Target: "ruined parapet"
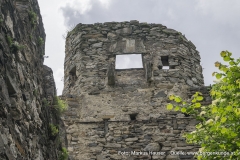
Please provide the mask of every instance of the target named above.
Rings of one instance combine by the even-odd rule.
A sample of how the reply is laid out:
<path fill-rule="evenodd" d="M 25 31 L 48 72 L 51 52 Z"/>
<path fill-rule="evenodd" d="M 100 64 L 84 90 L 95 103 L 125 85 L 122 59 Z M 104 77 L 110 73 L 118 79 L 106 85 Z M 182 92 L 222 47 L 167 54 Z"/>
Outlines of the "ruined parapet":
<path fill-rule="evenodd" d="M 114 22 L 90 24 L 78 24 L 73 31 L 68 34 L 66 41 L 66 52 L 64 70 L 64 87 L 63 96 L 72 95 L 77 97 L 75 102 L 69 105 L 69 109 L 64 118 L 67 127 L 69 150 L 73 158 L 94 159 L 109 156 L 114 159 L 125 159 L 116 151 L 126 151 L 142 150 L 158 144 L 159 151 L 163 151 L 167 153 L 174 150 L 179 150 L 177 143 L 184 143 L 182 150 L 196 150 L 196 147 L 190 147 L 186 145 L 181 137 L 183 130 L 192 131 L 196 121 L 180 113 L 167 111 L 165 106 L 169 102 L 168 97 L 171 94 L 179 95 L 185 98 L 189 98 L 189 88 L 197 88 L 204 85 L 199 53 L 195 46 L 180 33 L 172 29 L 169 29 L 160 24 L 154 24 L 140 23 L 136 21 L 129 22 Z M 143 68 L 127 69 L 115 69 L 116 56 L 125 54 L 141 54 Z M 107 116 L 112 118 L 106 119 L 102 118 Z M 72 75 L 76 76 L 72 79 Z M 161 158 L 166 158 L 166 155 Z"/>

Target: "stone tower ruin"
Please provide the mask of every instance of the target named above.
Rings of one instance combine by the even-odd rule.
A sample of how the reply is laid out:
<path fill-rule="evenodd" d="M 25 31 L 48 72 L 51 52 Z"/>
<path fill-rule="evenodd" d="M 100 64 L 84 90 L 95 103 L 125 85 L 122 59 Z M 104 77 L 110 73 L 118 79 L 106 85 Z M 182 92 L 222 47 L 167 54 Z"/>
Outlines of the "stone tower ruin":
<path fill-rule="evenodd" d="M 114 160 L 127 159 L 131 160 L 136 159 L 191 159 L 193 155 L 174 155 L 173 152 L 182 151 L 182 152 L 193 151 L 197 151 L 199 147 L 187 144 L 181 135 L 185 132 L 193 131 L 197 120 L 179 113 L 166 110 L 166 104 L 169 103 L 168 96 L 172 94 L 178 95 L 188 99 L 193 92 L 199 90 L 204 93 L 207 93 L 204 84 L 199 53 L 193 43 L 185 38 L 181 33 L 160 24 L 153 24 L 141 23 L 134 20 L 129 22 L 113 22 L 89 24 L 78 24 L 68 35 L 66 39 L 66 51 L 64 69 L 64 86 L 63 95 L 67 99 L 69 106 L 68 110 L 63 117 L 66 127 L 69 154 L 73 160 L 105 160 L 109 159 Z M 142 68 L 128 69 L 115 69 L 116 56 L 126 54 L 139 54 L 142 58 Z M 209 99 L 205 97 L 205 102 Z"/>

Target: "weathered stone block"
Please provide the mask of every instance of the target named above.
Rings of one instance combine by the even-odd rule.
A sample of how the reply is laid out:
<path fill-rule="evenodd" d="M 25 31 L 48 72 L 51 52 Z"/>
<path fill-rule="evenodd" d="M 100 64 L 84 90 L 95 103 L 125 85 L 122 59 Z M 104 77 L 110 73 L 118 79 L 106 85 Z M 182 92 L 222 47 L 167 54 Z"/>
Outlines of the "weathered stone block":
<path fill-rule="evenodd" d="M 108 143 L 103 147 L 110 148 L 121 148 L 121 144 L 115 143 Z"/>
<path fill-rule="evenodd" d="M 125 139 L 126 142 L 130 142 L 137 141 L 139 139 L 137 138 L 129 138 Z"/>
<path fill-rule="evenodd" d="M 92 46 L 92 48 L 101 48 L 103 44 L 104 43 L 100 42 L 98 43 L 94 43 Z"/>
<path fill-rule="evenodd" d="M 108 74 L 108 85 L 114 85 L 115 83 L 115 69 L 113 65 L 114 64 L 110 64 L 109 66 L 107 76 Z"/>
<path fill-rule="evenodd" d="M 157 152 L 161 150 L 161 148 L 159 144 L 157 143 L 151 143 L 147 145 L 144 149 L 144 151 L 153 151 Z"/>
<path fill-rule="evenodd" d="M 124 53 L 134 53 L 135 51 L 135 39 L 126 39 L 126 43 L 124 51 Z"/>
<path fill-rule="evenodd" d="M 177 155 L 168 155 L 166 158 L 166 160 L 179 160 L 179 156 Z"/>
<path fill-rule="evenodd" d="M 167 96 L 164 91 L 162 91 L 158 92 L 154 97 L 156 98 L 161 97 L 166 97 Z"/>
<path fill-rule="evenodd" d="M 88 146 L 91 147 L 95 147 L 99 144 L 95 143 L 89 143 Z"/>

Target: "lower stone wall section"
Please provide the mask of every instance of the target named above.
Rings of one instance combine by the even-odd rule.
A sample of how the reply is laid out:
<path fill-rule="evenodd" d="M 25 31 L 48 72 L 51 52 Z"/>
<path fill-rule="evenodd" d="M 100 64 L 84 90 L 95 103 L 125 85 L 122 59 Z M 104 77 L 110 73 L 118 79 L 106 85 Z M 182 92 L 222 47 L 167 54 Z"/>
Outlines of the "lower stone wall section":
<path fill-rule="evenodd" d="M 183 155 L 173 155 L 173 152 L 181 152 L 198 151 L 198 146 L 187 144 L 182 136 L 183 132 L 190 132 L 194 130 L 197 122 L 195 119 L 187 117 L 182 117 L 176 118 L 176 114 L 170 112 L 161 118 L 144 121 L 130 121 L 126 122 L 114 121 L 90 122 L 78 122 L 68 126 L 67 132 L 68 136 L 68 150 L 70 153 L 72 159 L 77 160 L 83 159 L 86 160 L 105 160 L 109 159 L 114 160 L 120 160 L 124 159 L 128 160 L 151 159 L 157 160 L 158 159 L 186 159 L 188 160 L 193 158 L 193 156 Z"/>
<path fill-rule="evenodd" d="M 107 104 L 96 105 L 104 100 L 104 96 L 108 98 L 113 95 L 113 93 L 107 97 L 104 93 L 97 96 L 80 95 L 82 96 L 70 95 L 67 97 L 63 97 L 68 103 L 69 108 L 62 117 L 66 127 L 68 150 L 71 160 L 144 160 L 150 159 L 155 160 L 163 159 L 168 160 L 189 160 L 194 159 L 193 155 L 183 155 L 187 152 L 194 152 L 199 150 L 199 146 L 188 144 L 186 142 L 182 135 L 186 132 L 191 132 L 195 130 L 195 126 L 198 122 L 194 118 L 179 112 L 167 111 L 163 111 L 166 108 L 165 103 L 170 103 L 166 96 L 162 100 L 157 102 L 163 107 L 156 110 L 151 110 L 151 103 L 145 104 L 145 106 L 141 106 L 141 110 L 138 108 L 141 102 L 145 103 L 144 100 L 144 95 L 140 95 L 137 99 L 133 99 L 135 105 L 130 106 L 128 110 L 133 109 L 137 112 L 129 112 L 129 114 L 124 114 L 128 118 L 122 119 L 113 118 L 121 115 L 120 109 L 124 109 L 124 106 L 119 105 L 112 103 L 109 104 L 112 108 L 107 108 L 103 109 Z M 206 87 L 202 86 L 202 87 L 184 89 L 174 90 L 168 94 L 177 94 L 186 99 L 191 100 L 192 96 L 195 92 L 201 92 L 204 99 L 201 103 L 203 105 L 207 105 L 211 103 L 211 98 L 209 94 L 210 87 Z M 93 111 L 99 114 L 102 111 L 111 111 L 112 114 L 103 115 L 96 119 L 97 114 L 93 114 Z M 119 101 L 119 104 L 127 102 L 123 98 L 119 97 L 112 100 Z M 121 95 L 116 88 L 114 94 Z M 147 114 L 139 116 L 142 112 L 140 111 L 145 111 Z M 84 118 L 80 117 L 86 113 L 87 113 Z M 150 93 L 150 98 L 145 98 L 152 100 Z"/>

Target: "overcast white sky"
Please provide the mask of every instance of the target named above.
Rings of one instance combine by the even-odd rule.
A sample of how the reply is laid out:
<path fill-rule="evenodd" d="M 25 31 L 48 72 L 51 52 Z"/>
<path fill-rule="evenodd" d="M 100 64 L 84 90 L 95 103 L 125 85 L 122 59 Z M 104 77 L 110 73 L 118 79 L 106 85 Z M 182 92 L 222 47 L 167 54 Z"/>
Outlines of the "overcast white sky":
<path fill-rule="evenodd" d="M 79 23 L 85 23 L 89 24 L 99 22 L 103 22 L 139 20 L 140 22 L 159 23 L 176 30 L 185 34 L 187 39 L 192 41 L 196 46 L 202 58 L 201 63 L 204 69 L 203 72 L 205 80 L 205 85 L 211 84 L 214 78 L 211 75 L 212 72 L 217 70 L 214 66 L 214 61 L 221 61 L 219 53 L 223 50 L 230 50 L 236 58 L 240 57 L 240 0 L 155 0 L 49 0 L 38 0 L 42 16 L 46 34 L 46 50 L 45 55 L 50 57 L 45 59 L 45 64 L 52 68 L 54 73 L 55 81 L 57 87 L 58 95 L 61 95 L 63 87 L 63 67 L 64 58 L 65 40 L 61 37 L 70 27 Z"/>

